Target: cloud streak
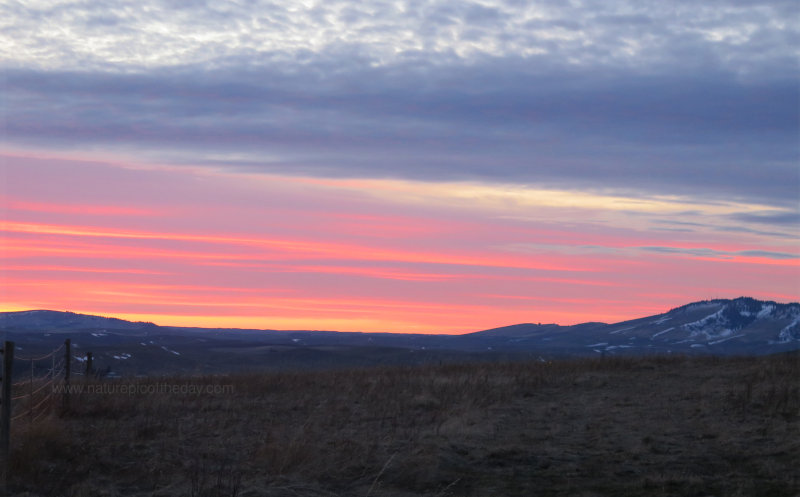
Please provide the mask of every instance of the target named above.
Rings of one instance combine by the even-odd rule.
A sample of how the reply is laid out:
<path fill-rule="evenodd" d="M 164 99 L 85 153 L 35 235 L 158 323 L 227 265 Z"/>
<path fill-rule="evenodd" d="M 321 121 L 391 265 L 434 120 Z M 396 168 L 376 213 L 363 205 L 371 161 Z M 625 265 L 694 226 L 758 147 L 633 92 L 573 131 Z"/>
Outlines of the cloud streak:
<path fill-rule="evenodd" d="M 36 161 L 7 158 L 3 167 L 10 184 L 5 220 L 1 224 L 0 276 L 6 308 L 52 307 L 105 313 L 176 324 L 273 328 L 289 327 L 384 331 L 463 332 L 531 319 L 567 323 L 583 320 L 621 320 L 683 303 L 688 297 L 753 293 L 778 300 L 795 296 L 799 254 L 795 241 L 756 233 L 734 235 L 712 229 L 696 220 L 731 222 L 730 212 L 741 212 L 743 204 L 685 204 L 592 196 L 539 190 L 528 196 L 457 183 L 428 186 L 393 180 L 363 182 L 253 176 L 225 171 L 138 168 L 135 164 L 109 164 L 51 159 Z M 143 184 L 153 184 L 180 195 L 154 197 L 147 209 L 131 210 Z M 679 234 L 653 230 L 669 215 L 693 229 Z M 54 212 L 62 202 L 66 207 L 61 217 Z M 80 198 L 79 211 L 70 208 Z"/>

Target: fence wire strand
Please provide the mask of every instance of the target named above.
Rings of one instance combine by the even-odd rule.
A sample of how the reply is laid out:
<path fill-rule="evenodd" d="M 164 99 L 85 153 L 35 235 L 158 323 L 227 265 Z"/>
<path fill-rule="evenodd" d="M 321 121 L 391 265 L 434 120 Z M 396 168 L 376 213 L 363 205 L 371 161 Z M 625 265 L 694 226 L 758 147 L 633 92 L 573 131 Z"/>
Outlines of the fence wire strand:
<path fill-rule="evenodd" d="M 29 363 L 28 373 L 25 373 L 23 378 L 11 383 L 12 391 L 12 414 L 10 421 L 15 421 L 27 418 L 30 423 L 40 420 L 50 412 L 56 395 L 54 385 L 59 381 L 66 380 L 64 373 L 68 365 L 67 361 L 72 362 L 74 357 L 65 357 L 66 344 L 62 344 L 48 353 L 37 357 L 17 356 L 13 359 Z M 48 361 L 42 365 L 42 361 Z M 59 357 L 59 352 L 63 352 Z"/>
<path fill-rule="evenodd" d="M 51 393 L 42 398 L 37 404 L 29 408 L 29 411 L 35 411 L 40 407 L 47 401 L 51 400 L 52 398 L 52 391 Z"/>
<path fill-rule="evenodd" d="M 43 410 L 31 420 L 34 423 L 40 420 L 48 414 L 49 414 L 49 411 L 47 410 Z"/>
<path fill-rule="evenodd" d="M 56 379 L 51 377 L 50 380 L 44 383 L 39 387 L 35 390 L 29 393 L 31 394 L 28 394 L 32 397 L 43 390 L 45 388 L 52 385 Z"/>
<path fill-rule="evenodd" d="M 38 357 L 30 357 L 20 356 L 15 353 L 14 359 L 24 361 L 34 361 L 34 362 L 43 360 L 49 358 L 53 356 L 58 352 L 65 347 L 64 343 L 57 348 L 42 356 Z"/>
<path fill-rule="evenodd" d="M 12 422 L 21 419 L 29 414 L 26 411 L 15 416 L 12 416 L 10 420 Z"/>

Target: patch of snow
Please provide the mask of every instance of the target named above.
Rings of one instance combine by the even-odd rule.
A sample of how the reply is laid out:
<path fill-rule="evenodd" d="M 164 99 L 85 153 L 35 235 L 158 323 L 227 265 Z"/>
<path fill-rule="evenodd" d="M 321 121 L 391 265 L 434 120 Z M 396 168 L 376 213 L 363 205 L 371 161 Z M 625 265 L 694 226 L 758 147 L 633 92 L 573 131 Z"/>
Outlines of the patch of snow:
<path fill-rule="evenodd" d="M 793 340 L 792 329 L 797 327 L 800 323 L 800 317 L 796 318 L 788 325 L 781 330 L 778 335 L 778 339 L 777 343 L 788 343 Z"/>
<path fill-rule="evenodd" d="M 144 346 L 148 345 L 144 342 L 140 342 L 140 345 Z"/>
<path fill-rule="evenodd" d="M 587 345 L 587 347 L 597 347 L 604 346 L 608 345 L 608 342 L 601 342 L 599 343 L 594 344 L 590 345 Z"/>
<path fill-rule="evenodd" d="M 720 343 L 739 337 L 744 336 L 744 334 L 738 334 L 740 335 L 736 335 L 725 338 L 719 340 L 711 341 L 708 342 L 708 345 L 714 345 Z"/>
<path fill-rule="evenodd" d="M 733 330 L 727 329 L 722 329 L 718 334 L 719 337 L 729 337 L 733 332 Z"/>
<path fill-rule="evenodd" d="M 659 319 L 655 320 L 652 324 L 662 324 L 667 321 L 672 319 L 672 317 L 668 316 L 664 316 Z"/>
<path fill-rule="evenodd" d="M 633 346 L 629 345 L 613 345 L 606 347 L 605 351 L 606 350 L 610 350 L 626 348 L 633 348 Z"/>
<path fill-rule="evenodd" d="M 95 337 L 103 337 L 108 336 L 108 333 L 105 332 L 105 330 L 98 332 L 92 332 L 91 335 Z"/>
<path fill-rule="evenodd" d="M 126 360 L 132 357 L 132 355 L 128 353 L 124 353 L 120 355 L 115 355 L 111 356 L 115 359 L 120 360 Z"/>
<path fill-rule="evenodd" d="M 763 319 L 771 315 L 773 310 L 774 310 L 775 306 L 770 304 L 763 304 L 761 309 L 757 314 L 757 319 Z"/>
<path fill-rule="evenodd" d="M 610 332 L 609 334 L 616 334 L 621 332 L 624 331 L 630 330 L 635 328 L 635 326 L 631 326 L 633 327 L 629 327 L 616 330 Z"/>
<path fill-rule="evenodd" d="M 694 348 L 705 347 L 705 345 L 703 344 L 693 344 L 689 347 Z"/>
<path fill-rule="evenodd" d="M 651 338 L 652 339 L 660 335 L 668 332 L 674 329 L 674 327 L 671 327 L 659 332 L 652 335 Z"/>
<path fill-rule="evenodd" d="M 689 323 L 683 325 L 684 328 L 692 328 L 703 327 L 713 321 L 718 321 L 721 316 L 723 309 L 720 310 L 701 319 L 697 321 Z"/>
<path fill-rule="evenodd" d="M 162 349 L 175 355 L 180 355 L 180 353 L 176 351 L 171 350 L 164 346 L 161 346 Z"/>
<path fill-rule="evenodd" d="M 73 359 L 79 362 L 84 362 L 88 359 L 86 357 L 74 356 L 73 355 Z"/>
<path fill-rule="evenodd" d="M 298 338 L 294 338 L 291 340 L 295 343 L 297 343 L 301 341 L 302 340 Z"/>
<path fill-rule="evenodd" d="M 602 353 L 602 351 L 597 349 L 593 349 L 594 351 L 598 353 Z"/>
<path fill-rule="evenodd" d="M 681 327 L 689 332 L 689 338 L 698 338 L 705 341 L 713 341 L 722 338 L 729 337 L 737 330 L 729 329 L 730 323 L 723 315 L 724 307 L 715 312 L 697 321 L 681 325 Z"/>

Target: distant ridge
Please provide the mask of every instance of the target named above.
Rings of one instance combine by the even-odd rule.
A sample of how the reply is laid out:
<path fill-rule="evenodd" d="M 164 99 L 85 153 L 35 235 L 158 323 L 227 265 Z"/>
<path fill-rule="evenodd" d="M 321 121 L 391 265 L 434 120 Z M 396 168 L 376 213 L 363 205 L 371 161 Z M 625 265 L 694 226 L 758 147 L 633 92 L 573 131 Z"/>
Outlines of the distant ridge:
<path fill-rule="evenodd" d="M 113 317 L 106 317 L 94 315 L 76 313 L 68 311 L 38 310 L 27 310 L 29 311 L 6 312 L 0 313 L 0 328 L 37 329 L 42 329 L 46 328 L 52 331 L 58 330 L 63 331 L 76 330 L 100 327 L 105 327 L 117 329 L 137 329 L 157 326 L 153 323 L 147 322 L 133 322 Z"/>
<path fill-rule="evenodd" d="M 585 345 L 601 352 L 623 349 L 679 351 L 683 349 L 728 354 L 754 354 L 767 353 L 771 350 L 800 347 L 800 303 L 789 303 L 783 304 L 772 301 L 761 301 L 747 296 L 734 299 L 719 299 L 695 302 L 672 309 L 666 313 L 613 324 L 587 323 L 570 326 L 546 325 L 517 325 L 478 332 L 472 335 L 491 335 L 530 340 L 537 337 L 541 340 L 558 341 L 564 346 L 568 346 L 568 342 L 585 342 L 587 338 L 596 339 L 597 343 Z"/>
<path fill-rule="evenodd" d="M 666 314 L 699 305 L 718 304 L 732 304 L 740 308 L 756 308 L 764 305 L 779 306 L 789 306 L 800 305 L 800 303 L 789 303 L 783 304 L 772 301 L 765 301 L 754 299 L 756 298 L 742 296 L 734 299 L 714 299 L 698 301 L 680 306 L 672 309 L 667 312 Z"/>
<path fill-rule="evenodd" d="M 332 365 L 362 365 L 392 363 L 419 363 L 427 361 L 575 357 L 617 355 L 689 354 L 736 355 L 762 355 L 800 350 L 800 303 L 780 303 L 741 297 L 693 302 L 660 314 L 612 324 L 589 322 L 570 326 L 525 323 L 458 335 L 221 329 L 160 326 L 147 322 L 133 322 L 111 317 L 45 310 L 0 313 L 0 331 L 24 349 L 45 350 L 69 335 L 78 350 L 93 350 L 100 364 L 105 359 L 110 368 L 145 374 L 166 370 L 170 372 L 225 371 L 238 368 L 259 368 L 287 364 L 293 367 L 328 367 Z"/>

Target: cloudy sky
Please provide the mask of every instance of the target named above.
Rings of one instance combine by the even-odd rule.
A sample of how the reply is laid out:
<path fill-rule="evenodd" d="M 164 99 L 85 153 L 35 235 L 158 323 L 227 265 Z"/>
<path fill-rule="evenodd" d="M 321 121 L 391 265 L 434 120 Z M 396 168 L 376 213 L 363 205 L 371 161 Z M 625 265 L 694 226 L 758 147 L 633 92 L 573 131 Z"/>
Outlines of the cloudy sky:
<path fill-rule="evenodd" d="M 0 4 L 0 75 L 2 83 L 0 150 L 0 296 L 5 310 L 49 308 L 189 325 L 455 333 L 521 322 L 617 321 L 658 312 L 695 300 L 744 296 L 784 301 L 800 300 L 800 6 L 794 1 L 711 0 L 706 2 L 446 1 L 65 1 L 8 0 Z"/>

